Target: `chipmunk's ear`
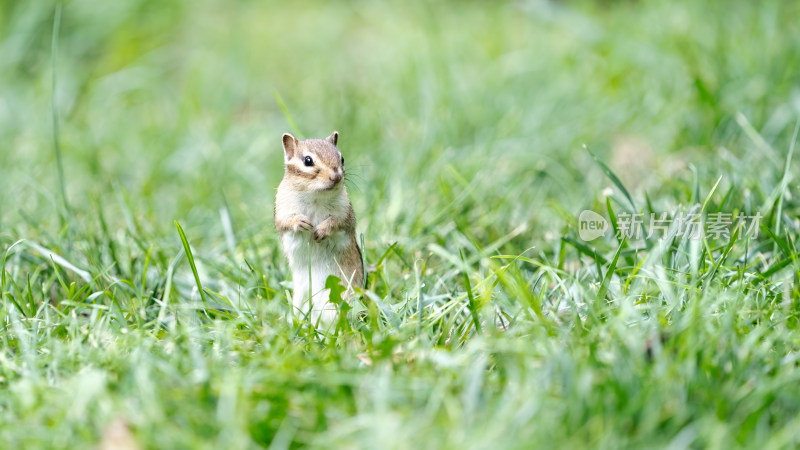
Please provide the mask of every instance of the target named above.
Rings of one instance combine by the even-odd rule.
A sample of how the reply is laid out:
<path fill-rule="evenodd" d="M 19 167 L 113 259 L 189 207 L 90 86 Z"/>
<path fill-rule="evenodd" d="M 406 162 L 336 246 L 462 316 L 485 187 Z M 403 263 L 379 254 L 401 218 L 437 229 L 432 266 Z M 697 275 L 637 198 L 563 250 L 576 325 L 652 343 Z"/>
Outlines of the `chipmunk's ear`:
<path fill-rule="evenodd" d="M 326 138 L 327 141 L 331 143 L 335 146 L 337 145 L 338 139 L 339 134 L 338 131 L 334 131 L 331 135 Z"/>
<path fill-rule="evenodd" d="M 285 154 L 285 159 L 288 161 L 294 156 L 298 146 L 298 141 L 296 137 L 289 133 L 285 133 L 282 137 L 282 141 Z"/>

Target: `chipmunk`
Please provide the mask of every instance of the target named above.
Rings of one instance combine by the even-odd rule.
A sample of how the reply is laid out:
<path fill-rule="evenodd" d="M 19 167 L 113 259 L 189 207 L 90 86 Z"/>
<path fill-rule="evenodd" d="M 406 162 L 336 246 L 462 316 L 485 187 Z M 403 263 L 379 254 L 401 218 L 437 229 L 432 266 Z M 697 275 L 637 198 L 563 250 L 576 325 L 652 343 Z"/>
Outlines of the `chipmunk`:
<path fill-rule="evenodd" d="M 361 252 L 355 237 L 356 218 L 343 181 L 345 176 L 344 159 L 337 147 L 339 133 L 335 131 L 325 139 L 312 139 L 300 140 L 288 133 L 282 135 L 285 173 L 276 193 L 274 217 L 275 226 L 290 264 L 293 280 L 293 306 L 303 314 L 309 311 L 308 301 L 311 296 L 311 318 L 316 323 L 319 319 L 330 323 L 336 316 L 336 308 L 329 300 L 329 290 L 324 288 L 327 277 L 332 274 L 340 278 L 351 294 L 353 286 L 363 285 L 364 270 Z"/>

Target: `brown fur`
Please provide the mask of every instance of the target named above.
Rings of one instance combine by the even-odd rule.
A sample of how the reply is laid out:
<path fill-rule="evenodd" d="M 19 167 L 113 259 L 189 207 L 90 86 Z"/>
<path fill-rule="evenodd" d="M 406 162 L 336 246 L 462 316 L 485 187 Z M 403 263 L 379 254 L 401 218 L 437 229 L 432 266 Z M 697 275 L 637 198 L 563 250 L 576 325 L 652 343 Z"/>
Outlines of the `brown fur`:
<path fill-rule="evenodd" d="M 285 167 L 285 171 L 292 174 L 294 176 L 298 176 L 304 178 L 312 179 L 316 178 L 318 171 L 310 172 L 306 172 L 302 170 L 294 164 L 287 164 Z"/>

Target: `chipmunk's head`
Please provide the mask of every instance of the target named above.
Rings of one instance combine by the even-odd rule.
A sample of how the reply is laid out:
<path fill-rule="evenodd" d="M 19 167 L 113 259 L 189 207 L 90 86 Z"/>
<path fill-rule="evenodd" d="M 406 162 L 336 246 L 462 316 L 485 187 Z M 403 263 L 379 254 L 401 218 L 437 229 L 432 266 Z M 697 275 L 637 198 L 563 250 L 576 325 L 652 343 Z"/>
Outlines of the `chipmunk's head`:
<path fill-rule="evenodd" d="M 291 134 L 287 133 L 282 136 L 283 145 L 285 156 L 285 179 L 291 183 L 297 190 L 316 191 L 332 191 L 341 187 L 341 182 L 344 178 L 345 173 L 344 166 L 344 159 L 336 145 L 338 141 L 338 132 L 335 131 L 325 139 L 313 139 L 299 140 Z"/>

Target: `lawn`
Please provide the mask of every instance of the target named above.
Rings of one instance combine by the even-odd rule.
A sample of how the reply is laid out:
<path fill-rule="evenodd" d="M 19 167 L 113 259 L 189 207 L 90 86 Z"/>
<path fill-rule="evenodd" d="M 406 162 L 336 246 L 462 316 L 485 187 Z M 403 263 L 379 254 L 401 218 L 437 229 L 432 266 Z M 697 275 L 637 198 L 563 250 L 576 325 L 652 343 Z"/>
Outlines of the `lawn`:
<path fill-rule="evenodd" d="M 11 448 L 255 448 L 798 448 L 800 441 L 800 192 L 796 146 L 800 116 L 800 2 L 778 0 L 341 2 L 0 0 L 0 447 Z M 335 129 L 347 164 L 347 181 L 369 270 L 365 288 L 344 309 L 336 327 L 325 332 L 291 306 L 291 275 L 272 222 L 274 194 L 283 174 L 282 133 L 325 138 Z M 584 209 L 597 213 L 606 233 L 594 240 L 582 239 Z"/>

